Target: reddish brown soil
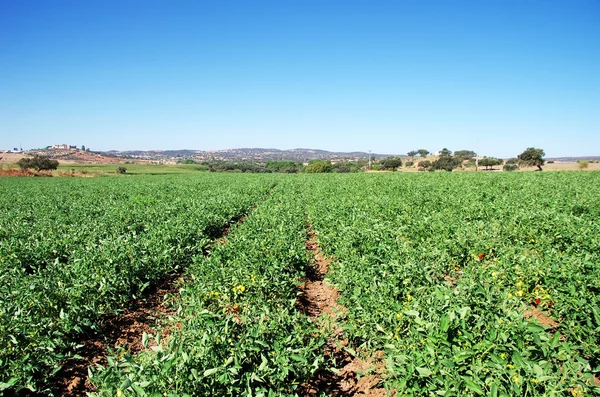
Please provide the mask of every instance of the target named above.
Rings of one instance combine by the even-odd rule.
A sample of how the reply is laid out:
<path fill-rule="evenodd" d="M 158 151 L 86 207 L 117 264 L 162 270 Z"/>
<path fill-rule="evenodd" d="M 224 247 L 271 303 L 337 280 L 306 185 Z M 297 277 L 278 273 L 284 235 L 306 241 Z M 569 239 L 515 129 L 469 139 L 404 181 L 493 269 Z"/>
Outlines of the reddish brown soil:
<path fill-rule="evenodd" d="M 373 355 L 365 359 L 354 356 L 348 348 L 348 339 L 345 337 L 340 323 L 348 310 L 337 302 L 339 292 L 327 283 L 324 279 L 329 270 L 330 259 L 324 257 L 318 244 L 316 235 L 310 226 L 308 226 L 308 238 L 306 242 L 306 248 L 312 255 L 314 260 L 299 290 L 301 294 L 297 301 L 297 309 L 329 331 L 333 332 L 325 350 L 325 357 L 334 364 L 335 369 L 321 370 L 314 374 L 312 378 L 298 388 L 299 396 L 318 396 L 323 394 L 336 397 L 361 395 L 374 397 L 385 396 L 390 393 L 381 387 L 384 364 L 383 352 L 377 352 Z"/>
<path fill-rule="evenodd" d="M 542 311 L 532 304 L 529 309 L 525 310 L 523 315 L 525 319 L 535 318 L 542 326 L 556 328 L 560 324 L 553 319 L 546 313 Z"/>
<path fill-rule="evenodd" d="M 87 381 L 88 367 L 98 364 L 103 365 L 107 363 L 108 348 L 113 349 L 119 347 L 126 348 L 132 355 L 145 349 L 142 343 L 143 333 L 149 334 L 148 346 L 156 345 L 154 337 L 157 333 L 156 327 L 174 311 L 164 304 L 169 295 L 178 294 L 178 284 L 181 280 L 181 275 L 178 274 L 165 279 L 155 288 L 147 292 L 146 297 L 135 300 L 119 315 L 106 316 L 101 326 L 102 332 L 97 335 L 79 342 L 83 345 L 77 353 L 83 358 L 68 361 L 57 375 L 54 383 L 53 394 L 63 396 L 81 396 L 93 391 L 93 386 Z"/>

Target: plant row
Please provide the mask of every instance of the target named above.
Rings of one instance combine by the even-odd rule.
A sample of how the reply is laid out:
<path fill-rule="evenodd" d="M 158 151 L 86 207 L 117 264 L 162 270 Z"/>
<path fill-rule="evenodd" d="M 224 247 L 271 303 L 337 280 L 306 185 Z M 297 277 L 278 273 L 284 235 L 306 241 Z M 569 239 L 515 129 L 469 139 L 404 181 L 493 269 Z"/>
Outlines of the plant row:
<path fill-rule="evenodd" d="M 348 331 L 355 349 L 369 352 L 384 350 L 387 358 L 386 387 L 401 394 L 456 396 L 478 395 L 505 396 L 591 395 L 600 391 L 594 384 L 593 376 L 600 370 L 600 226 L 597 221 L 600 211 L 598 174 L 554 173 L 513 175 L 449 174 L 334 176 L 306 180 L 312 198 L 307 203 L 310 218 L 326 255 L 335 257 L 330 278 L 341 291 L 341 302 L 348 307 Z"/>
<path fill-rule="evenodd" d="M 272 178 L 249 177 L 242 181 L 228 175 L 207 177 L 154 177 L 79 179 L 7 179 L 3 180 L 0 207 L 4 215 L 0 221 L 0 390 L 47 390 L 52 378 L 69 358 L 78 356 L 78 340 L 91 333 L 100 332 L 101 319 L 108 313 L 117 313 L 133 298 L 143 293 L 144 289 L 190 263 L 224 227 L 242 216 L 258 201 L 262 200 L 273 183 Z"/>
<path fill-rule="evenodd" d="M 305 247 L 306 235 L 306 221 L 300 187 L 285 183 L 278 185 L 271 196 L 254 210 L 244 222 L 231 230 L 225 242 L 213 246 L 209 256 L 196 255 L 192 264 L 186 271 L 180 297 L 174 304 L 180 308 L 164 332 L 169 337 L 156 340 L 157 345 L 133 357 L 127 351 L 117 351 L 107 366 L 94 368 L 91 380 L 97 387 L 99 396 L 131 395 L 136 396 L 213 396 L 217 395 L 252 396 L 294 395 L 299 384 L 303 382 L 315 371 L 323 366 L 324 359 L 322 350 L 326 337 L 309 319 L 298 312 L 296 302 L 299 279 L 304 276 L 309 260 Z"/>

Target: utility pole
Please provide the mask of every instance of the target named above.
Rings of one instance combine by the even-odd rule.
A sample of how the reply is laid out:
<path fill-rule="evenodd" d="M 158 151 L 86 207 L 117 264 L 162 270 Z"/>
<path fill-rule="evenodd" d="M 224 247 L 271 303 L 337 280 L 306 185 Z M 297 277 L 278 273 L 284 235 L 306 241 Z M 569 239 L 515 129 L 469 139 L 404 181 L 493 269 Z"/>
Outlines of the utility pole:
<path fill-rule="evenodd" d="M 479 149 L 478 151 L 479 140 L 477 140 L 476 147 L 476 171 L 478 171 L 478 165 Z"/>
<path fill-rule="evenodd" d="M 371 150 L 367 151 L 369 152 L 368 169 L 371 170 Z"/>

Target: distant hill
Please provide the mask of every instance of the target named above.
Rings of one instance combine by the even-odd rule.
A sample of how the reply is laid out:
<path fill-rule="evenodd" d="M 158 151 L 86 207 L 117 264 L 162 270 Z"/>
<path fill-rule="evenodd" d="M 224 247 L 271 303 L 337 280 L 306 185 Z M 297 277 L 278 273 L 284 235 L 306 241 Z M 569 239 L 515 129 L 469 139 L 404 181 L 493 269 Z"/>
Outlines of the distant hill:
<path fill-rule="evenodd" d="M 142 151 L 138 150 L 124 151 L 110 151 L 102 153 L 107 156 L 122 158 L 153 160 L 162 160 L 193 159 L 197 161 L 210 160 L 245 161 L 258 161 L 281 160 L 303 162 L 316 159 L 333 160 L 356 160 L 369 158 L 369 153 L 365 152 L 332 152 L 324 150 L 299 148 L 287 150 L 255 148 L 241 148 L 237 149 L 232 149 L 209 151 L 183 149 L 179 150 L 160 150 Z M 371 153 L 371 158 L 376 159 L 388 157 L 388 154 L 383 154 Z"/>
<path fill-rule="evenodd" d="M 600 161 L 600 156 L 579 156 L 577 157 L 560 157 L 546 158 L 546 161 L 565 162 L 576 162 L 580 160 Z"/>

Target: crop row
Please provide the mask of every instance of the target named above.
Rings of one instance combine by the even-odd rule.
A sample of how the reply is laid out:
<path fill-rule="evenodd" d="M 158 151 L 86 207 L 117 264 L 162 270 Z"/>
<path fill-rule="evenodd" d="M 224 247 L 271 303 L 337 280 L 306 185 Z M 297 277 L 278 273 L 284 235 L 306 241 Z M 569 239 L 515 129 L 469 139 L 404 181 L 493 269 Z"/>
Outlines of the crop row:
<path fill-rule="evenodd" d="M 240 218 L 258 201 L 262 200 L 273 183 L 273 179 L 252 177 L 241 180 L 227 175 L 209 178 L 177 177 L 153 177 L 43 180 L 35 179 L 4 179 L 0 188 L 0 210 L 4 214 L 0 221 L 0 392 L 4 389 L 44 390 L 65 361 L 77 354 L 77 340 L 89 333 L 98 332 L 103 314 L 118 312 L 129 301 L 150 285 L 190 263 L 193 256 L 200 254 L 210 240 L 232 221 Z"/>
<path fill-rule="evenodd" d="M 309 181 L 309 215 L 325 252 L 334 258 L 331 279 L 341 291 L 342 303 L 348 307 L 348 326 L 354 348 L 368 352 L 383 350 L 387 356 L 386 387 L 401 394 L 456 396 L 479 395 L 589 395 L 600 392 L 592 377 L 600 371 L 600 226 L 597 221 L 600 214 L 600 187 L 597 174 L 554 173 L 509 175 L 463 174 L 337 176 Z"/>
<path fill-rule="evenodd" d="M 255 396 L 294 395 L 296 388 L 317 369 L 323 366 L 324 360 L 322 350 L 326 336 L 309 320 L 297 311 L 296 304 L 298 281 L 305 273 L 309 258 L 306 251 L 306 220 L 300 187 L 287 183 L 280 183 L 269 198 L 256 208 L 242 224 L 231 230 L 225 243 L 213 246 L 209 257 L 198 255 L 184 276 L 185 281 L 178 301 L 179 311 L 167 328 L 171 328 L 167 339 L 157 340 L 158 345 L 132 357 L 126 352 L 117 352 L 106 368 L 95 368 L 91 380 L 99 389 L 98 396 L 130 395 L 143 396 L 211 396 L 220 395 Z"/>

